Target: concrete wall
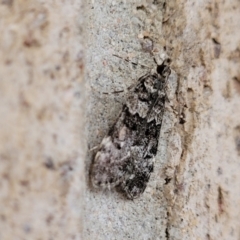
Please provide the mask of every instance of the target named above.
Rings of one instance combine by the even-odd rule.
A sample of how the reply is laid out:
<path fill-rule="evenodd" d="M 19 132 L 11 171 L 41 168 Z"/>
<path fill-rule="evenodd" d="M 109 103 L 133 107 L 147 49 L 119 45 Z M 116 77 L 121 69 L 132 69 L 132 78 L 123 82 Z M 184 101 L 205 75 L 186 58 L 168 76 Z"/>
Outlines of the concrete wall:
<path fill-rule="evenodd" d="M 239 1 L 235 0 L 222 2 L 201 0 L 197 1 L 156 0 L 104 1 L 78 1 L 34 1 L 1 0 L 0 5 L 0 226 L 0 240 L 11 239 L 105 239 L 142 239 L 146 240 L 169 239 L 230 239 L 239 240 L 240 236 L 240 173 L 240 64 Z M 152 53 L 159 60 L 168 56 L 172 59 L 172 70 L 167 89 L 168 96 L 154 172 L 143 195 L 134 201 L 127 200 L 115 190 L 108 191 L 94 190 L 89 182 L 89 169 L 95 151 L 94 147 L 98 145 L 118 116 L 124 102 L 128 87 L 135 83 L 139 77 L 149 71 L 140 64 L 155 68 Z M 128 58 L 139 65 L 126 62 L 123 58 Z M 123 59 L 116 58 L 113 54 L 119 54 Z"/>
<path fill-rule="evenodd" d="M 240 81 L 239 62 L 240 34 L 239 30 L 240 14 L 239 16 L 240 4 L 238 0 L 221 2 L 217 1 L 136 1 L 89 1 L 87 8 L 88 9 L 87 80 L 92 89 L 89 110 L 89 150 L 98 144 L 119 115 L 128 87 L 136 82 L 139 77 L 146 73 L 148 69 L 133 65 L 113 56 L 113 53 L 151 67 L 156 67 L 150 53 L 151 49 L 158 59 L 168 56 L 172 59 L 172 74 L 169 80 L 168 89 L 169 100 L 164 118 L 154 172 L 142 197 L 133 201 L 126 200 L 116 191 L 99 191 L 87 186 L 85 214 L 85 239 L 195 239 L 240 239 L 240 217 L 240 168 L 239 144 L 240 134 Z M 86 166 L 89 166 L 94 151 L 90 151 Z M 120 90 L 124 92 L 115 93 Z"/>

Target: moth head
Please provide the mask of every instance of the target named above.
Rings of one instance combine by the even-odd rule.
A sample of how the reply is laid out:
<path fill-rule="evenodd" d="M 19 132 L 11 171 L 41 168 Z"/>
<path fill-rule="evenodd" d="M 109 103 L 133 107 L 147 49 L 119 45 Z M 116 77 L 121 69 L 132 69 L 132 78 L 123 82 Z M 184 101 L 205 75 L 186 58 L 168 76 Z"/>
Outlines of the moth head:
<path fill-rule="evenodd" d="M 159 65 L 157 64 L 157 69 L 156 70 L 158 74 L 165 78 L 169 76 L 171 72 L 170 66 L 171 60 L 172 59 L 168 58 L 164 60 L 162 64 Z M 157 63 L 156 61 L 155 59 L 156 64 Z"/>

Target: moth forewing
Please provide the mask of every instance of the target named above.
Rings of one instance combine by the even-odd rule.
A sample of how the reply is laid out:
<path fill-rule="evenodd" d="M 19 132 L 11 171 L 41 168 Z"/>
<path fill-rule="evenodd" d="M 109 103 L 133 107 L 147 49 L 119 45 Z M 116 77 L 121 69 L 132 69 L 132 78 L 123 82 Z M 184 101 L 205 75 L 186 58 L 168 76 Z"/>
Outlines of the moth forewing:
<path fill-rule="evenodd" d="M 156 72 L 152 74 L 146 74 L 140 78 L 135 86 L 130 88 L 128 93 L 126 102 L 123 106 L 121 114 L 109 132 L 107 136 L 103 139 L 98 152 L 96 154 L 92 165 L 91 174 L 92 186 L 106 188 L 110 189 L 117 186 L 119 190 L 123 192 L 127 198 L 131 199 L 138 198 L 145 190 L 154 166 L 154 158 L 157 152 L 159 136 L 165 107 L 166 92 L 166 85 L 168 77 L 171 71 L 169 65 L 171 60 L 166 59 L 162 64 L 157 66 Z"/>

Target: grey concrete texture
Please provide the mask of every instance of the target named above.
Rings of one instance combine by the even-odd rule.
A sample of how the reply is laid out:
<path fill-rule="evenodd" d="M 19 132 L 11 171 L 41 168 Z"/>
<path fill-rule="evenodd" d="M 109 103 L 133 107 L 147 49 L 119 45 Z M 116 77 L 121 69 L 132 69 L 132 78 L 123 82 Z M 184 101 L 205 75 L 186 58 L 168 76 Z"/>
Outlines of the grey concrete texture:
<path fill-rule="evenodd" d="M 0 208 L 0 240 L 25 239 L 65 239 L 103 240 L 141 239 L 146 240 L 173 239 L 240 240 L 240 235 L 240 164 L 240 63 L 239 0 L 219 1 L 134 0 L 126 1 L 95 0 L 79 1 L 31 1 L 1 0 L 0 5 Z M 159 147 L 154 169 L 147 187 L 141 197 L 131 202 L 115 190 L 95 190 L 89 181 L 89 170 L 97 147 L 117 118 L 125 101 L 128 88 L 137 82 L 138 78 L 155 68 L 153 54 L 159 63 L 168 56 L 172 59 L 171 70 L 167 88 L 168 99 L 159 141 Z M 128 58 L 132 63 L 123 60 Z"/>
<path fill-rule="evenodd" d="M 89 1 L 86 8 L 88 33 L 87 38 L 87 65 L 86 78 L 90 92 L 88 111 L 88 157 L 86 161 L 86 172 L 87 188 L 86 193 L 84 239 L 193 239 L 240 239 L 239 226 L 240 213 L 239 202 L 240 179 L 239 170 L 240 107 L 239 82 L 239 45 L 240 41 L 239 24 L 239 1 L 218 2 L 200 1 L 142 1 Z M 128 87 L 137 82 L 138 78 L 150 70 L 140 65 L 156 68 L 152 55 L 160 61 L 168 56 L 172 59 L 172 73 L 169 80 L 167 93 L 169 98 L 164 117 L 154 171 L 144 194 L 138 199 L 131 201 L 126 199 L 115 190 L 95 190 L 89 181 L 89 169 L 97 146 L 116 120 L 121 110 Z M 129 59 L 138 65 L 127 63 L 124 59 Z M 116 58 L 115 53 L 122 59 Z"/>

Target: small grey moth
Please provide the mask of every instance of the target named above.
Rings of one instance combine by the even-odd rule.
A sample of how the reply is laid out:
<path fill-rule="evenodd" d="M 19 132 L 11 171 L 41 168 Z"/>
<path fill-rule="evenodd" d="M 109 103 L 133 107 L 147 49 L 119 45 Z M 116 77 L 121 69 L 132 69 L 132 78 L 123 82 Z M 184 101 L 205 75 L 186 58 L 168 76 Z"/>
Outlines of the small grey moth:
<path fill-rule="evenodd" d="M 153 169 L 155 156 L 157 152 L 158 142 L 165 106 L 166 94 L 165 92 L 167 79 L 171 72 L 169 65 L 171 60 L 166 58 L 161 65 L 157 65 L 156 72 L 152 74 L 149 73 L 139 78 L 137 84 L 130 88 L 127 94 L 127 99 L 117 120 L 110 130 L 107 136 L 103 138 L 98 151 L 95 156 L 90 172 L 91 181 L 93 186 L 99 188 L 106 188 L 110 189 L 114 187 L 123 192 L 126 197 L 130 199 L 138 198 L 144 191 L 146 187 Z"/>

